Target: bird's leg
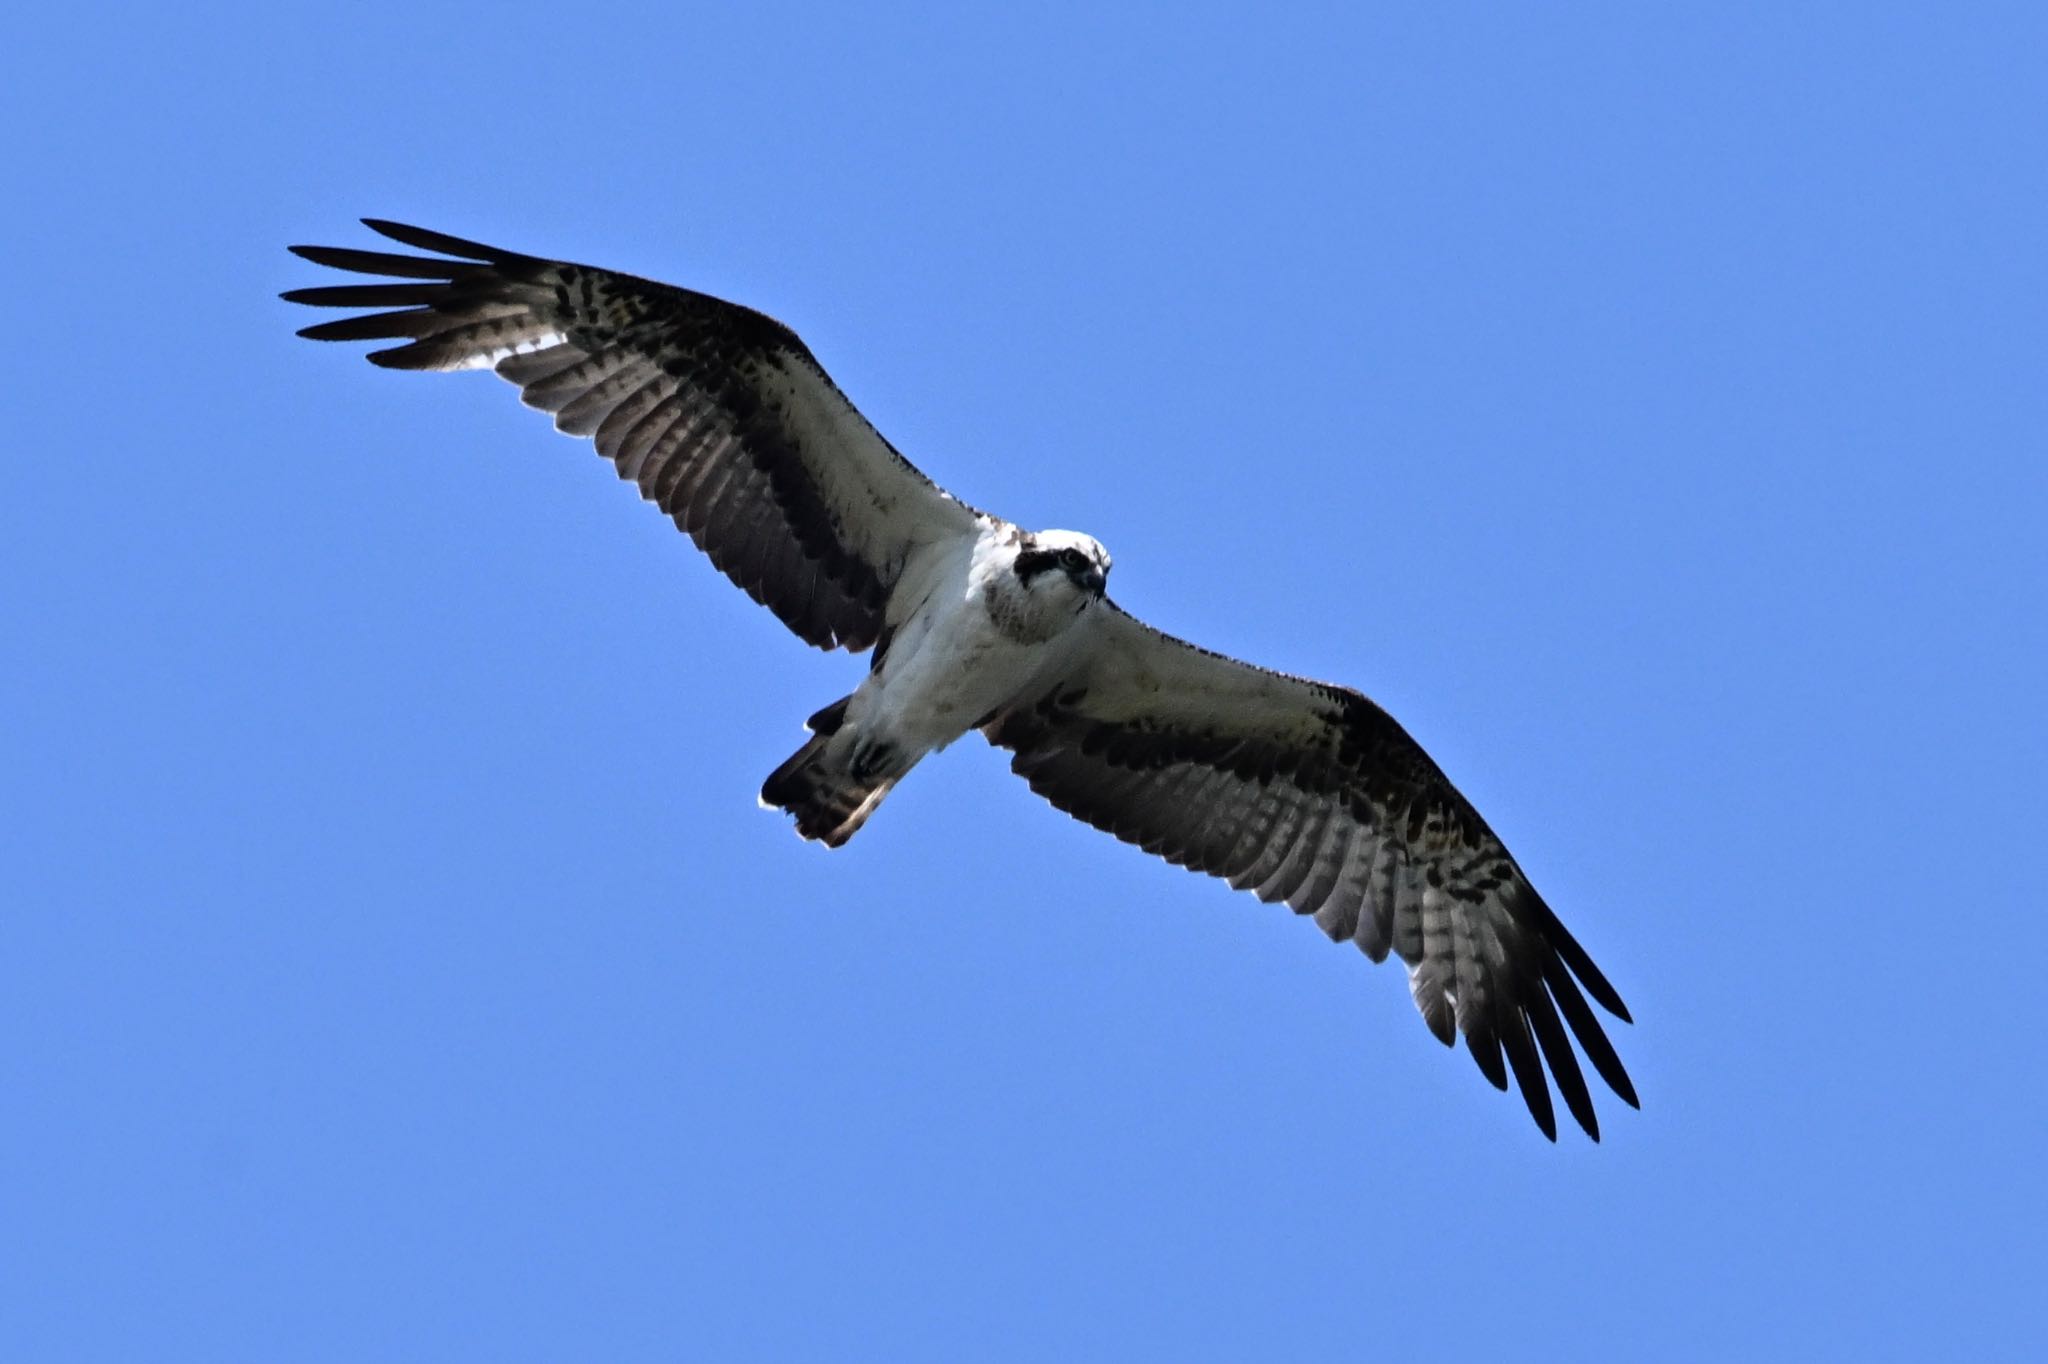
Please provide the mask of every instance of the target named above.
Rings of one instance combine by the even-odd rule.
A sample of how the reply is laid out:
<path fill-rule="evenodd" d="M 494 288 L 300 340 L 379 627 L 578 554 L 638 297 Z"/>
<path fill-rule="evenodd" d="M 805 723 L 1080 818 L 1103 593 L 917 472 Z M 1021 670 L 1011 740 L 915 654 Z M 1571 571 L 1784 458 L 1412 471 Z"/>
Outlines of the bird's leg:
<path fill-rule="evenodd" d="M 893 773 L 898 765 L 898 751 L 896 745 L 885 740 L 862 736 L 857 742 L 850 759 L 848 770 L 854 777 L 864 780 L 879 775 Z"/>

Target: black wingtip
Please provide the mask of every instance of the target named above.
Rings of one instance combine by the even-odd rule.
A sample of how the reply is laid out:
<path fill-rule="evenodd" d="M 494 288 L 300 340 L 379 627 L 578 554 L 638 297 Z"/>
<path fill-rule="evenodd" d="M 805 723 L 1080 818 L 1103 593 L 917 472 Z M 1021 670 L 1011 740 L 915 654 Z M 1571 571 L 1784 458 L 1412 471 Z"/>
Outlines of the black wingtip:
<path fill-rule="evenodd" d="M 1538 893 L 1523 879 L 1512 912 L 1532 922 L 1583 985 L 1586 992 L 1607 1011 L 1625 1022 L 1633 1023 L 1633 1019 L 1618 992 Z"/>
<path fill-rule="evenodd" d="M 361 334 L 363 318 L 347 318 L 333 321 L 311 324 L 296 331 L 296 335 L 305 339 L 320 341 L 344 341 L 367 339 Z"/>
<path fill-rule="evenodd" d="M 403 337 L 411 340 L 419 335 L 417 321 L 423 312 L 387 312 L 343 318 L 311 325 L 299 330 L 297 334 L 306 339 L 329 341 L 383 340 Z"/>
<path fill-rule="evenodd" d="M 1526 1017 L 1513 1005 L 1502 998 L 1497 1000 L 1493 1013 L 1493 1021 L 1510 1070 L 1532 1118 L 1550 1141 L 1556 1142 L 1556 1118 L 1536 1038 Z"/>
<path fill-rule="evenodd" d="M 279 295 L 286 301 L 320 307 L 343 307 L 406 308 L 429 307 L 447 298 L 449 287 L 446 283 L 390 283 L 325 285 L 290 290 Z"/>
<path fill-rule="evenodd" d="M 1624 1023 L 1633 1024 L 1633 1016 L 1619 993 L 1577 945 L 1574 941 L 1570 945 L 1582 960 L 1565 958 L 1590 995 L 1610 1014 Z"/>
<path fill-rule="evenodd" d="M 1591 1093 L 1575 1055 L 1566 1029 L 1547 989 L 1539 982 L 1525 999 L 1524 1010 L 1557 1091 L 1580 1128 L 1596 1142 L 1599 1138 L 1598 1122 Z"/>
<path fill-rule="evenodd" d="M 1589 955 L 1552 916 L 1552 923 L 1558 923 L 1552 940 L 1559 953 L 1577 976 L 1593 999 L 1611 1014 L 1626 1023 L 1634 1023 L 1631 1014 L 1619 993 L 1592 961 Z"/>
<path fill-rule="evenodd" d="M 1555 1142 L 1557 1138 L 1556 1116 L 1547 1081 L 1538 1063 L 1531 1054 L 1526 1070 L 1516 1062 L 1516 1051 L 1509 1049 L 1510 1064 L 1516 1066 L 1515 1078 L 1528 1111 L 1546 1137 Z"/>
<path fill-rule="evenodd" d="M 1573 975 L 1562 961 L 1553 958 L 1544 971 L 1551 994 L 1573 1036 L 1596 1071 L 1614 1093 L 1635 1107 L 1634 1089 L 1626 1071 L 1594 1012 L 1585 999 Z"/>
<path fill-rule="evenodd" d="M 365 217 L 362 223 L 379 234 L 406 245 L 472 261 L 502 264 L 519 258 L 517 254 L 470 240 L 384 219 Z"/>
<path fill-rule="evenodd" d="M 1467 1031 L 1465 1038 L 1468 1051 L 1489 1083 L 1497 1090 L 1505 1092 L 1509 1084 L 1498 1039 L 1484 1030 Z"/>

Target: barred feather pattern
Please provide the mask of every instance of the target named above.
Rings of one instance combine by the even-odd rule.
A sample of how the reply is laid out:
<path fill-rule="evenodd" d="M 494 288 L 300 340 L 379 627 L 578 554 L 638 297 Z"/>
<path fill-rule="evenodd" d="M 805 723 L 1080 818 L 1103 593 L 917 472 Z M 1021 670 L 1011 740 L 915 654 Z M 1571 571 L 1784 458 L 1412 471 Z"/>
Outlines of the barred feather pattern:
<path fill-rule="evenodd" d="M 989 741 L 1013 751 L 1012 769 L 1057 808 L 1156 855 L 1307 915 L 1334 941 L 1351 942 L 1375 962 L 1394 954 L 1406 965 L 1414 1003 L 1431 1034 L 1448 1046 L 1461 1034 L 1477 1066 L 1496 1088 L 1507 1089 L 1510 1072 L 1536 1124 L 1555 1139 L 1552 1083 L 1582 1130 L 1598 1140 L 1598 1119 L 1572 1040 L 1608 1087 L 1633 1107 L 1636 1091 L 1585 995 L 1625 1022 L 1629 1016 L 1620 996 L 1534 890 L 1503 844 L 1415 741 L 1387 714 L 1355 691 L 1273 673 L 1184 644 L 1117 612 L 1089 655 L 1028 702 L 1013 706 L 983 727 Z"/>
<path fill-rule="evenodd" d="M 887 592 L 918 547 L 972 530 L 975 513 L 934 486 L 864 420 L 791 330 L 758 312 L 706 295 L 607 270 L 532 257 L 403 225 L 366 219 L 383 236 L 451 259 L 328 247 L 293 247 L 300 257 L 342 271 L 396 277 L 376 284 L 327 286 L 288 291 L 286 299 L 315 306 L 388 309 L 307 327 L 299 334 L 313 339 L 395 341 L 367 358 L 385 368 L 438 371 L 489 369 L 518 386 L 525 404 L 552 414 L 558 431 L 590 439 L 618 473 L 671 517 L 731 580 L 813 646 L 862 650 L 873 644 L 887 624 Z"/>

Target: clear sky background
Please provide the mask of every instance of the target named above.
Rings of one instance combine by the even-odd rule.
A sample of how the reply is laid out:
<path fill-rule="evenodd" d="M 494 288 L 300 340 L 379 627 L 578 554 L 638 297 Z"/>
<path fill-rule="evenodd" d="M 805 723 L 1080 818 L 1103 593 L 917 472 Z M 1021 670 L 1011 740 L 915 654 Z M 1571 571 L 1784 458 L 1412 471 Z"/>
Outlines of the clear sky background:
<path fill-rule="evenodd" d="M 2016 1353 L 2042 1342 L 2044 588 L 2048 590 L 2048 12 L 2037 5 L 1371 5 L 1358 13 L 1047 9 L 997 18 L 745 6 L 47 7 L 15 20 L 0 56 L 9 373 L 0 550 L 0 1357 L 124 1360 L 1556 1357 Z M 687 283 L 781 316 L 905 453 L 974 504 L 1102 537 L 1129 610 L 1220 650 L 1362 688 L 1399 716 L 1479 805 L 1636 1012 L 1615 1034 L 1645 1108 L 1604 1103 L 1605 1142 L 1543 1141 L 1521 1108 L 1425 1033 L 1402 980 L 1287 913 L 1138 854 L 1044 807 L 977 738 L 926 763 L 845 851 L 806 847 L 753 797 L 812 709 L 851 688 L 862 661 L 810 653 L 714 573 L 661 517 L 491 378 L 393 375 L 290 334 L 313 317 L 274 295 L 323 280 L 286 243 L 371 244 L 364 213 Z"/>

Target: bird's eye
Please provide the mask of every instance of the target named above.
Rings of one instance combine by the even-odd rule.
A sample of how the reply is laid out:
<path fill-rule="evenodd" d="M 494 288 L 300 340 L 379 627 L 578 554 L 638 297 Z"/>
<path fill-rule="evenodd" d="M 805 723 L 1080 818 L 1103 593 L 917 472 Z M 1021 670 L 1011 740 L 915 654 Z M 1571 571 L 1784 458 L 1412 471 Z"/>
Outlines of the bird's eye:
<path fill-rule="evenodd" d="M 1059 562 L 1063 569 L 1074 571 L 1080 570 L 1086 566 L 1086 558 L 1081 552 L 1073 548 L 1068 548 L 1061 551 L 1059 555 Z"/>

